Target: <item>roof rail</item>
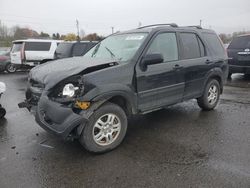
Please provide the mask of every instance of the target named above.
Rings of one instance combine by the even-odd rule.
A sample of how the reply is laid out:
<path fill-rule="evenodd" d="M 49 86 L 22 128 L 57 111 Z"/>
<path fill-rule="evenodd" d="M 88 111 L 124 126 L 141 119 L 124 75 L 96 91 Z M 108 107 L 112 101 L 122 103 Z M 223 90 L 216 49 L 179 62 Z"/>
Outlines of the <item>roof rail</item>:
<path fill-rule="evenodd" d="M 163 25 L 174 27 L 178 27 L 178 25 L 174 23 L 170 23 L 166 24 L 158 24 L 148 25 L 137 28 L 137 29 L 141 29 L 150 27 L 159 26 L 165 26 Z"/>
<path fill-rule="evenodd" d="M 192 28 L 202 29 L 202 27 L 198 25 L 195 25 L 191 26 L 186 26 L 189 27 L 194 27 Z"/>

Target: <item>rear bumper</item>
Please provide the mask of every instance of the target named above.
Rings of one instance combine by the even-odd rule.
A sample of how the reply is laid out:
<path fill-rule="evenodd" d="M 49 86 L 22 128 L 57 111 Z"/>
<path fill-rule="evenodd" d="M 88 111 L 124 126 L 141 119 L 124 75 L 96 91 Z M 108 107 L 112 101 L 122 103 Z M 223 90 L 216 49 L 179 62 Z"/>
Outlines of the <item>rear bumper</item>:
<path fill-rule="evenodd" d="M 250 74 L 250 66 L 243 66 L 233 65 L 229 65 L 229 72 L 232 73 L 241 73 Z"/>
<path fill-rule="evenodd" d="M 80 115 L 73 112 L 71 108 L 68 107 L 50 100 L 46 96 L 42 96 L 39 101 L 38 104 L 36 111 L 35 118 L 37 123 L 43 128 L 47 131 L 57 135 L 65 139 L 69 136 L 72 131 L 73 130 L 80 125 L 85 125 L 88 120 L 87 119 L 83 114 Z"/>

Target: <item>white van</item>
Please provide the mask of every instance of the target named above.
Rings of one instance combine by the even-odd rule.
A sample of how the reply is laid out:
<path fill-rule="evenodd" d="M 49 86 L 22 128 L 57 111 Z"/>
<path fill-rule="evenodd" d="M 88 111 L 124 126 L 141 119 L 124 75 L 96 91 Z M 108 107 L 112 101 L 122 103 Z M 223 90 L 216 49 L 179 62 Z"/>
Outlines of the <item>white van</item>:
<path fill-rule="evenodd" d="M 25 40 L 16 40 L 12 42 L 13 44 L 10 55 L 11 59 L 11 63 L 17 65 L 15 66 L 21 65 L 19 66 L 26 65 L 33 66 L 44 63 L 48 61 L 53 60 L 54 58 L 55 51 L 59 43 L 63 41 L 59 40 L 53 40 L 33 39 L 27 39 Z"/>

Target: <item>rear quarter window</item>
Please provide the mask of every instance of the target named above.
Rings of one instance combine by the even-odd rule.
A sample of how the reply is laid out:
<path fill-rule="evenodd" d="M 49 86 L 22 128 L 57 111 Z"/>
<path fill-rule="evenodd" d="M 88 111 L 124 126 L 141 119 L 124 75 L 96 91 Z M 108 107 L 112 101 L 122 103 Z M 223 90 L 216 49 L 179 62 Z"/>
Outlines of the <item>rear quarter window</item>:
<path fill-rule="evenodd" d="M 19 43 L 14 43 L 12 48 L 11 52 L 16 52 L 21 51 L 21 50 L 23 43 L 21 42 Z"/>
<path fill-rule="evenodd" d="M 217 56 L 223 56 L 224 58 L 225 54 L 225 50 L 220 40 L 216 34 L 212 33 L 202 33 L 203 37 L 207 44 L 210 51 L 211 51 L 212 55 Z"/>
<path fill-rule="evenodd" d="M 51 46 L 51 42 L 25 42 L 25 51 L 49 51 Z"/>
<path fill-rule="evenodd" d="M 243 49 L 250 48 L 250 35 L 248 36 L 242 36 L 233 38 L 233 39 L 228 47 L 228 49 Z"/>

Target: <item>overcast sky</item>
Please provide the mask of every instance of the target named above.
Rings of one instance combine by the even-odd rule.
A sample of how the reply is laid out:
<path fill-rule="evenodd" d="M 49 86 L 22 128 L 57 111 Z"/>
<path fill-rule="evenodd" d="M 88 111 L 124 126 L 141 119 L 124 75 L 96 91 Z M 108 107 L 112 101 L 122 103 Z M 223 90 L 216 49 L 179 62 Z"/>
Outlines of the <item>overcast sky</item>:
<path fill-rule="evenodd" d="M 250 30 L 250 0 L 176 0 L 172 1 L 168 0 L 125 0 L 121 1 L 117 0 L 33 0 L 0 0 L 0 19 L 8 26 L 18 25 L 32 28 L 39 32 L 42 31 L 51 34 L 55 32 L 62 34 L 76 32 L 76 19 L 79 20 L 80 29 L 84 29 L 85 33 L 97 32 L 98 34 L 107 35 L 111 33 L 111 27 L 113 26 L 115 31 L 119 30 L 121 31 L 131 29 L 137 27 L 140 21 L 144 25 L 158 23 L 176 23 L 179 25 L 198 25 L 201 18 L 202 26 L 206 28 L 211 28 L 220 33 L 230 33 L 234 31 Z"/>

